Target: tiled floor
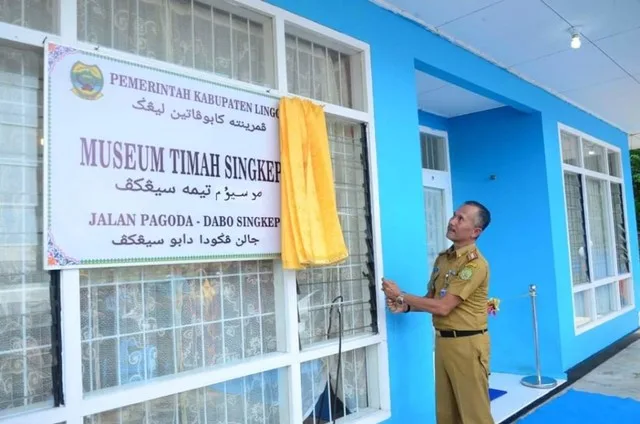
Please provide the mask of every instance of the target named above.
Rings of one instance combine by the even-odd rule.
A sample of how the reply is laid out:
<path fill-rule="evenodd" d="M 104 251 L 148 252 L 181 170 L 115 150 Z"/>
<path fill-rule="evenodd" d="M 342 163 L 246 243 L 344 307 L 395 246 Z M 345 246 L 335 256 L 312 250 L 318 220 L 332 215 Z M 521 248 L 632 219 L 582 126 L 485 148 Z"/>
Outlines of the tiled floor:
<path fill-rule="evenodd" d="M 629 397 L 640 401 L 640 341 L 636 341 L 619 353 L 599 366 L 573 385 L 573 389 L 588 392 L 623 397 Z"/>
<path fill-rule="evenodd" d="M 490 377 L 490 388 L 507 391 L 507 393 L 491 402 L 492 414 L 496 423 L 498 424 L 535 401 L 549 392 L 554 389 L 533 389 L 522 385 L 520 381 L 523 376 L 511 374 L 492 373 Z M 563 384 L 565 380 L 558 380 L 558 385 Z"/>

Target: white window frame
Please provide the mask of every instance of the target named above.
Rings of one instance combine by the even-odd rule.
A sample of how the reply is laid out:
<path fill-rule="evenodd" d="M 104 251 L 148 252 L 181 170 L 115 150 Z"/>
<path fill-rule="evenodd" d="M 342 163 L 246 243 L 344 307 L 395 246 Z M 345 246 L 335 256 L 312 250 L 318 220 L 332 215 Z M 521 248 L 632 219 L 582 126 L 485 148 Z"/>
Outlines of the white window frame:
<path fill-rule="evenodd" d="M 298 343 L 298 322 L 295 271 L 283 271 L 281 261 L 274 261 L 274 283 L 276 287 L 276 309 L 286 311 L 277 318 L 279 351 L 235 364 L 186 372 L 151 380 L 145 383 L 120 386 L 92 393 L 83 394 L 80 315 L 80 274 L 78 270 L 61 270 L 62 352 L 64 406 L 54 408 L 48 405 L 27 412 L 10 410 L 0 413 L 0 423 L 7 424 L 34 422 L 45 424 L 82 424 L 85 416 L 207 386 L 240 377 L 278 368 L 287 369 L 287 381 L 281 381 L 282 392 L 289 410 L 280 412 L 292 423 L 298 422 L 302 416 L 300 363 L 337 354 L 339 348 L 337 339 L 300 350 Z M 340 46 L 345 53 L 359 52 L 361 60 L 358 75 L 353 75 L 362 87 L 354 87 L 354 93 L 360 91 L 362 97 L 357 99 L 361 110 L 348 108 L 311 99 L 316 103 L 322 105 L 326 113 L 350 121 L 367 123 L 372 223 L 375 253 L 374 260 L 376 276 L 383 276 L 379 198 L 370 48 L 368 44 L 259 0 L 234 0 L 233 4 L 256 12 L 272 20 L 275 69 L 275 88 L 262 87 L 230 79 L 210 73 L 82 42 L 77 37 L 77 0 L 60 0 L 60 35 L 56 36 L 39 31 L 0 22 L 0 43 L 16 43 L 23 48 L 43 48 L 44 39 L 52 39 L 79 47 L 99 50 L 103 54 L 173 71 L 177 73 L 245 89 L 257 93 L 267 93 L 278 96 L 298 96 L 287 92 L 285 30 L 291 27 L 304 28 L 304 36 L 311 36 L 333 48 Z M 386 321 L 384 296 L 381 290 L 376 290 L 378 334 L 345 338 L 342 343 L 342 354 L 355 349 L 366 348 L 369 408 L 336 421 L 343 423 L 374 424 L 390 418 L 390 394 Z M 379 277 L 375 282 L 379 289 Z"/>
<path fill-rule="evenodd" d="M 422 179 L 423 195 L 425 187 L 439 189 L 445 191 L 445 210 L 449 217 L 453 216 L 453 197 L 450 158 L 448 131 L 438 130 L 423 125 L 419 126 L 421 157 L 422 157 L 422 135 L 425 134 L 443 138 L 444 142 L 446 166 L 446 171 L 428 169 L 422 167 Z M 434 264 L 428 264 L 429 267 Z"/>
<path fill-rule="evenodd" d="M 419 128 L 420 135 L 426 134 L 444 138 L 446 163 L 447 169 L 446 171 L 433 170 L 424 168 L 422 168 L 422 183 L 423 187 L 427 186 L 444 190 L 449 194 L 446 203 L 447 212 L 451 215 L 453 214 L 451 173 L 450 156 L 449 140 L 447 131 L 433 129 L 427 126 L 421 126 Z M 420 136 L 420 144 L 422 150 L 422 140 Z"/>
<path fill-rule="evenodd" d="M 419 129 L 419 140 L 422 159 L 422 135 L 426 134 L 444 138 L 444 143 L 446 163 L 446 170 L 442 171 L 429 169 L 422 167 L 422 179 L 423 195 L 426 188 L 432 188 L 444 190 L 445 195 L 445 210 L 449 217 L 453 216 L 453 200 L 450 155 L 449 139 L 447 131 L 434 129 L 420 124 Z M 432 368 L 435 376 L 435 352 L 436 338 L 435 329 L 431 326 L 433 344 L 432 359 Z M 428 263 L 428 267 L 432 267 L 434 263 Z M 432 270 L 429 268 L 429 272 Z"/>
<path fill-rule="evenodd" d="M 630 240 L 627 211 L 627 196 L 625 188 L 624 173 L 621 149 L 576 129 L 558 122 L 558 140 L 560 148 L 560 160 L 562 167 L 563 201 L 567 240 L 567 252 L 571 253 L 569 225 L 567 210 L 565 172 L 569 172 L 603 181 L 617 183 L 621 185 L 623 201 L 623 216 L 626 233 L 626 245 L 629 256 L 629 273 L 619 274 L 617 260 L 614 256 L 613 264 L 615 271 L 615 275 L 578 285 L 573 285 L 573 270 L 569 269 L 569 279 L 572 289 L 571 303 L 572 307 L 572 317 L 575 335 L 580 335 L 635 309 L 634 289 L 632 277 L 633 273 L 633 261 L 631 257 Z M 603 148 L 618 153 L 621 176 L 617 177 L 609 175 L 609 169 L 608 156 L 605 162 L 606 169 L 605 173 L 592 171 L 583 167 L 583 140 L 590 142 Z M 598 319 L 596 309 L 596 288 L 621 281 L 630 280 L 629 288 L 631 301 L 630 305 L 621 307 L 619 287 L 616 284 L 615 297 L 616 303 L 619 309 Z M 563 157 L 562 132 L 566 132 L 579 138 L 578 156 L 581 166 L 576 166 L 565 163 Z M 589 323 L 578 326 L 575 320 L 575 294 L 587 291 L 591 314 Z M 593 273 L 591 249 L 590 245 L 591 241 L 588 212 L 589 208 L 587 199 L 586 184 L 582 184 L 583 207 L 585 212 L 585 229 L 587 241 L 586 246 L 589 252 L 587 256 L 590 275 Z M 614 234 L 610 184 L 608 184 L 606 189 L 608 200 L 606 207 L 609 224 L 608 229 L 614 248 L 614 255 L 616 247 Z"/>

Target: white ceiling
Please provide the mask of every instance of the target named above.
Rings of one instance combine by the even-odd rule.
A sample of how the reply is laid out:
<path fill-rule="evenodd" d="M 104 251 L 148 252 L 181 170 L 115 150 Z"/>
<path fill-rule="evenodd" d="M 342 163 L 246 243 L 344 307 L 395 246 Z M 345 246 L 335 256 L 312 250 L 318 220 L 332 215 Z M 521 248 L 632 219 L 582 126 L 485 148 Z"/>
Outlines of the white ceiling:
<path fill-rule="evenodd" d="M 448 118 L 496 108 L 504 106 L 504 105 L 444 81 L 422 72 L 416 70 L 416 79 L 418 98 L 418 104 L 420 109 L 434 114 Z"/>
<path fill-rule="evenodd" d="M 612 123 L 629 133 L 640 133 L 640 0 L 371 0 L 378 4 L 410 17 L 436 31 L 478 52 L 508 69 Z M 582 48 L 575 50 L 570 48 L 571 27 L 576 27 L 582 36 Z"/>

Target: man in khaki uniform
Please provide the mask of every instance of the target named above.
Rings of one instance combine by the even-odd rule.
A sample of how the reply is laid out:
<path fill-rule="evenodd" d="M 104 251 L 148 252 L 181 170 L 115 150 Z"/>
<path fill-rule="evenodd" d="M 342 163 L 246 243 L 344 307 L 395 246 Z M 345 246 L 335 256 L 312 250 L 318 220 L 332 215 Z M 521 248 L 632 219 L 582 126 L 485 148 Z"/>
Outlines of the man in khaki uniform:
<path fill-rule="evenodd" d="M 474 243 L 490 222 L 490 213 L 483 205 L 474 201 L 467 201 L 458 209 L 450 220 L 447 230 L 447 238 L 454 243 L 450 248 L 440 253 L 435 262 L 425 297 L 411 295 L 401 291 L 395 282 L 383 278 L 383 290 L 387 298 L 387 304 L 392 312 L 427 312 L 432 314 L 436 336 L 435 349 L 436 411 L 438 424 L 493 424 L 488 389 L 490 343 L 487 327 L 488 314 L 487 310 L 489 271 L 489 265 Z"/>

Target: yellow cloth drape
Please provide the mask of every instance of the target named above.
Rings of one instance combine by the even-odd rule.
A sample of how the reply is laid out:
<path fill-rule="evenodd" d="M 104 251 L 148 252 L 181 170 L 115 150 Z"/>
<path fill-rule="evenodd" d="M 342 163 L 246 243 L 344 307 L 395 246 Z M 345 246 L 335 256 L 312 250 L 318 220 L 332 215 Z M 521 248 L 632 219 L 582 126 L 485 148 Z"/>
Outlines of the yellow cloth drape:
<path fill-rule="evenodd" d="M 301 269 L 312 266 L 336 264 L 348 257 L 348 253 L 337 212 L 335 191 L 325 116 L 322 107 L 309 101 L 296 98 L 282 98 L 280 102 L 279 115 L 281 166 L 281 253 L 284 269 Z"/>

